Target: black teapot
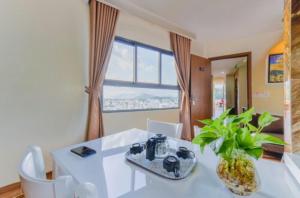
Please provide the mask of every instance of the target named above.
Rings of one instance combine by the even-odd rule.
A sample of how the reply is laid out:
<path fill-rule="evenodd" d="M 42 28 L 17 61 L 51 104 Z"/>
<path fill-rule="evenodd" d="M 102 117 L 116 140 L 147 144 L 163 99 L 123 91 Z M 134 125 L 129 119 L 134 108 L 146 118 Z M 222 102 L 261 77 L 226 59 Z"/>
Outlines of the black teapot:
<path fill-rule="evenodd" d="M 156 157 L 159 158 L 163 158 L 167 156 L 168 154 L 168 150 L 169 146 L 167 140 L 167 136 L 166 136 L 162 134 L 156 134 L 156 135 L 150 138 L 146 143 L 146 159 L 150 160 L 151 161 L 155 159 Z"/>

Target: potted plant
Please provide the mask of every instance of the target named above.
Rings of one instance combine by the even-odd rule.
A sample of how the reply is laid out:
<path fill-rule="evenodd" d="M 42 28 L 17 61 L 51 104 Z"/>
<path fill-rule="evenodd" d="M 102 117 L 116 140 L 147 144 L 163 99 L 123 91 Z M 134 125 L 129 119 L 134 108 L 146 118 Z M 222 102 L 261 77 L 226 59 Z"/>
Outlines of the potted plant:
<path fill-rule="evenodd" d="M 263 152 L 262 144 L 267 143 L 282 145 L 286 144 L 281 139 L 261 132 L 264 128 L 276 120 L 270 113 L 266 112 L 261 115 L 258 120 L 258 127 L 253 126 L 250 122 L 251 122 L 254 109 L 251 109 L 238 115 L 229 115 L 230 108 L 217 118 L 212 120 L 210 119 L 199 121 L 205 125 L 202 129 L 200 134 L 193 139 L 193 143 L 200 145 L 202 152 L 206 145 L 210 145 L 216 155 L 220 157 L 217 167 L 217 173 L 220 178 L 225 184 L 228 189 L 234 193 L 240 195 L 249 195 L 259 189 L 260 185 L 260 181 L 252 158 L 258 159 L 262 156 Z"/>

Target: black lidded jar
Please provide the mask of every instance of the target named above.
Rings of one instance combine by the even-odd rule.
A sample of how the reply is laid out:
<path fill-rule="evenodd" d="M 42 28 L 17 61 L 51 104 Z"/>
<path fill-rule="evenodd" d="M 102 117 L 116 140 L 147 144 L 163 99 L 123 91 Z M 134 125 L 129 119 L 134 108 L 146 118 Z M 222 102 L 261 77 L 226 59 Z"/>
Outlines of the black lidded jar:
<path fill-rule="evenodd" d="M 146 159 L 150 160 L 151 161 L 155 159 L 155 152 L 156 142 L 155 138 L 150 138 L 146 143 Z"/>

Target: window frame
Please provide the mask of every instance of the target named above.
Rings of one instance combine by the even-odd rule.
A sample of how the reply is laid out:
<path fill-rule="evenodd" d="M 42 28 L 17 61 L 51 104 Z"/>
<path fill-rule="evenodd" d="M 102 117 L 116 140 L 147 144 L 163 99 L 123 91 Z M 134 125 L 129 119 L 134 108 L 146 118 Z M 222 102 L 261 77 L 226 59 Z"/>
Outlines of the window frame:
<path fill-rule="evenodd" d="M 101 92 L 101 98 L 100 96 L 102 111 L 104 113 L 129 112 L 142 111 L 154 111 L 161 110 L 178 109 L 180 108 L 181 94 L 181 90 L 177 82 L 177 85 L 162 84 L 162 54 L 173 56 L 174 56 L 173 52 L 156 47 L 135 41 L 131 40 L 119 36 L 115 36 L 114 42 L 117 42 L 134 47 L 133 73 L 133 77 L 132 81 L 126 81 L 109 79 L 105 79 L 103 85 Z M 162 108 L 157 108 L 137 109 L 115 110 L 104 110 L 104 99 L 103 90 L 104 86 L 124 87 L 135 88 L 140 88 L 159 89 L 174 90 L 178 90 L 178 107 Z M 138 68 L 137 63 L 137 48 L 140 47 L 156 51 L 159 53 L 158 76 L 158 83 L 152 83 L 138 82 L 137 71 Z"/>

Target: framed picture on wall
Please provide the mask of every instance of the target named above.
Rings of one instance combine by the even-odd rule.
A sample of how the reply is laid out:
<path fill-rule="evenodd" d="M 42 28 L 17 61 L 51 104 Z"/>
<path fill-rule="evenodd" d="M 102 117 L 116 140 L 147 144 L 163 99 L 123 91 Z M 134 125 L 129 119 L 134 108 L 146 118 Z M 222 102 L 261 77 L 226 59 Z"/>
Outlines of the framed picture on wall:
<path fill-rule="evenodd" d="M 268 72 L 268 83 L 283 83 L 284 79 L 284 75 L 283 60 L 283 54 L 271 54 L 269 55 Z"/>

